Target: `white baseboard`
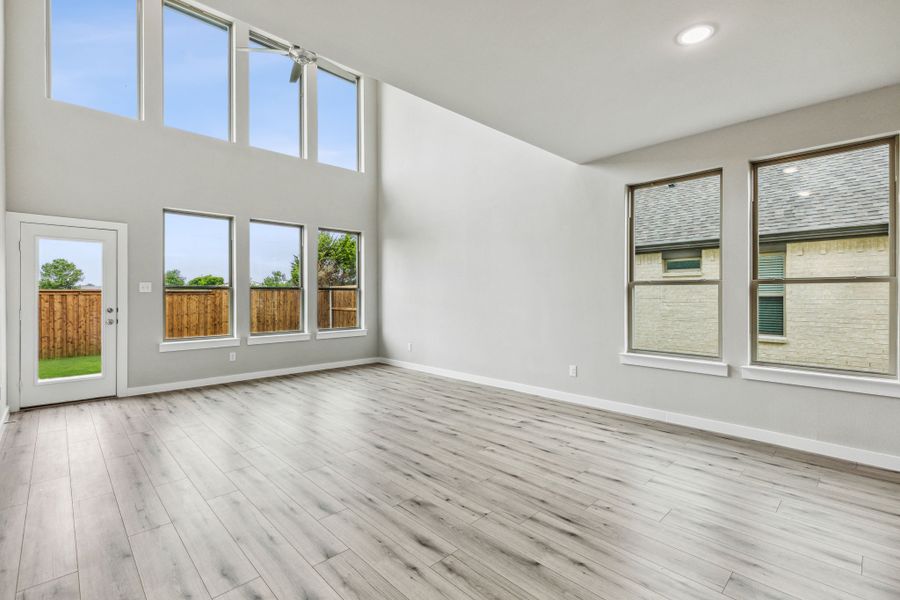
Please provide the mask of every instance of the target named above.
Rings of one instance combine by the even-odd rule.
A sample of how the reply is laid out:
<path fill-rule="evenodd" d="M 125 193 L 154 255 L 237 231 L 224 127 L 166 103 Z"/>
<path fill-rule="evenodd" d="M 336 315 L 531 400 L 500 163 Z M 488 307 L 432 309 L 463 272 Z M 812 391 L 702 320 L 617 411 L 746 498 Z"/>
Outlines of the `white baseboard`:
<path fill-rule="evenodd" d="M 258 379 L 341 368 L 371 364 L 381 362 L 380 358 L 365 358 L 359 359 L 308 365 L 278 369 L 235 374 L 199 379 L 127 388 L 126 396 L 131 396 L 172 391 Z"/>
<path fill-rule="evenodd" d="M 614 401 L 510 381 L 382 357 L 379 361 L 385 364 L 480 384 L 539 396 L 592 408 L 674 424 L 739 438 L 757 441 L 857 463 L 900 472 L 900 456 L 893 455 L 757 428 L 669 411 Z"/>

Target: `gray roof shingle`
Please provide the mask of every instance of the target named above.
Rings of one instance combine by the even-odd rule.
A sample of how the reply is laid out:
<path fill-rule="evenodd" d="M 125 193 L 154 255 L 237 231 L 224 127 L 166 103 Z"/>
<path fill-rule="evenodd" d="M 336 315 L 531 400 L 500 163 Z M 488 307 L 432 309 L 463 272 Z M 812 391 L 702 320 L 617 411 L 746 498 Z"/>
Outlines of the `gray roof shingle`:
<path fill-rule="evenodd" d="M 792 236 L 809 237 L 811 232 L 820 232 L 822 237 L 828 237 L 828 231 L 886 226 L 889 221 L 890 174 L 888 145 L 878 145 L 836 154 L 831 154 L 760 167 L 758 171 L 759 187 L 759 227 L 761 237 L 786 239 Z M 638 248 L 681 247 L 692 245 L 716 245 L 719 235 L 719 176 L 715 175 L 635 190 L 634 197 L 635 244 Z M 791 166 L 798 170 L 792 174 L 783 171 Z M 800 191 L 809 192 L 808 196 L 797 195 Z"/>

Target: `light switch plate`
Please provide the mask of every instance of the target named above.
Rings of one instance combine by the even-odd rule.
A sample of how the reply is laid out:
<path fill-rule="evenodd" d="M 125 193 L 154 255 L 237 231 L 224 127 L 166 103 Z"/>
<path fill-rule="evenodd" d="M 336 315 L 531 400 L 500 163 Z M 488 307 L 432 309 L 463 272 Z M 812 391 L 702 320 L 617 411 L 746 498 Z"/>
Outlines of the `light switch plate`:
<path fill-rule="evenodd" d="M 152 282 L 139 282 L 139 292 L 142 293 L 148 293 L 152 292 Z"/>

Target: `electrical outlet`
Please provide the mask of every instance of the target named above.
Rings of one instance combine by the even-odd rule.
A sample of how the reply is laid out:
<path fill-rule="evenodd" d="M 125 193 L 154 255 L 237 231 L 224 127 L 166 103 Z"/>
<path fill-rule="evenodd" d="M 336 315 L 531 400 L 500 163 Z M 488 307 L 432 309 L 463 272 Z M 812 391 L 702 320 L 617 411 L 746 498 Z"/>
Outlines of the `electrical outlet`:
<path fill-rule="evenodd" d="M 235 362 L 236 360 L 236 352 L 230 352 L 229 355 L 229 361 L 231 362 Z"/>
<path fill-rule="evenodd" d="M 407 346 L 408 352 L 412 352 L 412 342 L 408 342 Z"/>
<path fill-rule="evenodd" d="M 152 292 L 152 282 L 139 282 L 139 293 L 148 293 Z"/>
<path fill-rule="evenodd" d="M 577 377 L 577 365 L 569 365 L 569 369 L 568 372 L 570 377 Z"/>

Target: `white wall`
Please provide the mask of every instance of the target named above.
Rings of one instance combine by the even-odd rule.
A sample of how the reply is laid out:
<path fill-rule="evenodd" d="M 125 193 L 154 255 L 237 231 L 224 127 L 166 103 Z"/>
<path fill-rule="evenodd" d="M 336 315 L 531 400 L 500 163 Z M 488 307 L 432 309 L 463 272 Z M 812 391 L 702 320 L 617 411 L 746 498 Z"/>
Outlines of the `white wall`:
<path fill-rule="evenodd" d="M 8 406 L 6 380 L 7 382 L 6 363 L 5 272 L 6 191 L 5 114 L 5 0 L 0 0 L 0 424 L 7 411 Z"/>
<path fill-rule="evenodd" d="M 379 101 L 381 175 L 379 209 L 380 227 L 382 354 L 391 358 L 799 436 L 900 456 L 900 400 L 743 380 L 734 367 L 729 378 L 620 365 L 618 355 L 624 348 L 625 189 L 628 184 L 723 167 L 723 357 L 733 367 L 748 363 L 749 159 L 896 131 L 900 122 L 900 85 L 739 125 L 633 152 L 593 165 L 576 165 L 391 87 L 382 84 Z M 577 379 L 566 375 L 569 363 L 580 367 Z"/>
<path fill-rule="evenodd" d="M 160 19 L 148 19 L 144 31 L 147 120 L 135 121 L 49 100 L 45 94 L 44 1 L 12 0 L 7 1 L 7 43 L 17 50 L 7 56 L 7 105 L 8 209 L 13 211 L 124 222 L 129 225 L 129 386 L 143 386 L 374 356 L 377 349 L 377 262 L 376 199 L 375 86 L 366 79 L 365 130 L 368 172 L 357 173 L 162 127 Z M 159 353 L 163 329 L 162 275 L 163 271 L 162 209 L 168 207 L 230 214 L 236 216 L 237 331 L 245 336 L 249 330 L 248 251 L 248 219 L 257 218 L 299 222 L 308 226 L 310 255 L 315 256 L 315 227 L 325 226 L 364 231 L 367 258 L 364 284 L 368 337 L 240 347 L 236 363 L 227 362 L 229 348 Z M 277 12 L 260 3 L 210 0 L 210 6 L 282 38 L 300 40 L 315 24 L 298 4 L 283 3 Z M 137 294 L 139 281 L 154 282 L 153 294 Z M 310 293 L 310 326 L 315 326 L 315 294 Z M 144 2 L 146 10 L 161 10 L 158 4 Z M 246 131 L 246 124 L 239 119 L 237 131 Z"/>

